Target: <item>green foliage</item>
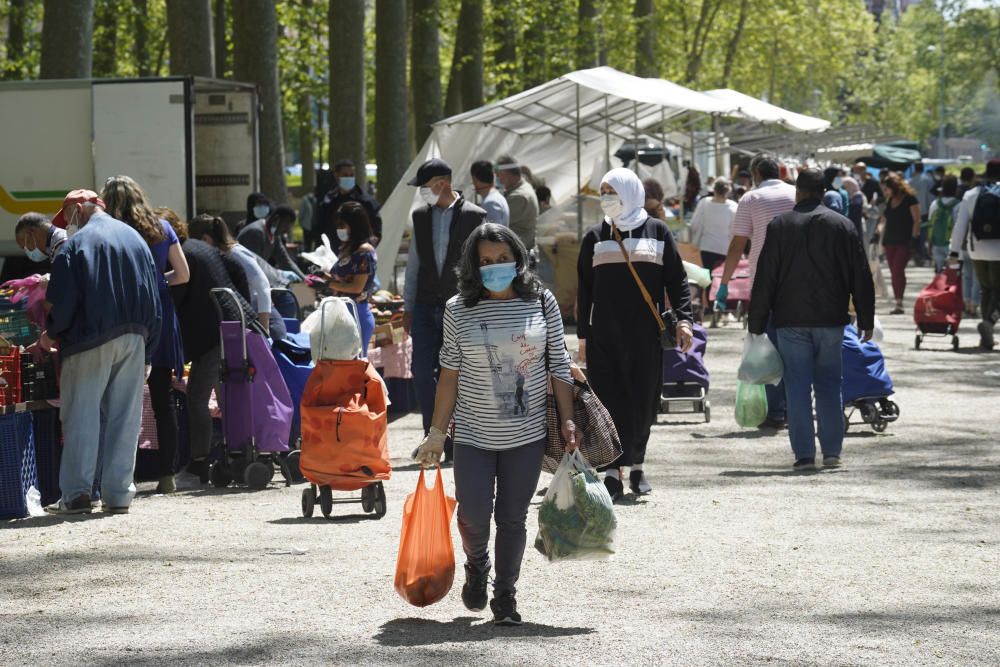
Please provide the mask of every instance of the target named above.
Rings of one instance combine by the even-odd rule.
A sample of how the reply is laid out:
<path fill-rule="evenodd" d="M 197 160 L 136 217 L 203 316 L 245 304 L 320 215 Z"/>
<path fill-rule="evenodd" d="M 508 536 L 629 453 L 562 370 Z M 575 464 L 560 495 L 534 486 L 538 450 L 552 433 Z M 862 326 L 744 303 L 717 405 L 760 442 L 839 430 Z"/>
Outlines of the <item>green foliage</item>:
<path fill-rule="evenodd" d="M 24 37 L 23 52 L 20 57 L 13 57 L 8 48 L 8 23 L 12 11 L 18 11 L 8 2 L 0 2 L 0 32 L 4 36 L 0 43 L 0 78 L 17 80 L 38 78 L 41 48 L 41 24 L 43 12 L 43 2 L 28 1 L 24 7 Z"/>
<path fill-rule="evenodd" d="M 282 89 L 282 108 L 289 149 L 297 148 L 298 139 L 297 128 L 300 122 L 315 122 L 317 105 L 326 112 L 328 55 L 327 16 L 327 6 L 325 2 L 304 0 L 287 0 L 276 5 L 279 28 L 278 50 L 279 66 L 279 78 Z M 298 106 L 303 95 L 309 95 L 313 101 L 312 108 L 307 115 Z M 323 160 L 326 156 L 317 156 Z"/>

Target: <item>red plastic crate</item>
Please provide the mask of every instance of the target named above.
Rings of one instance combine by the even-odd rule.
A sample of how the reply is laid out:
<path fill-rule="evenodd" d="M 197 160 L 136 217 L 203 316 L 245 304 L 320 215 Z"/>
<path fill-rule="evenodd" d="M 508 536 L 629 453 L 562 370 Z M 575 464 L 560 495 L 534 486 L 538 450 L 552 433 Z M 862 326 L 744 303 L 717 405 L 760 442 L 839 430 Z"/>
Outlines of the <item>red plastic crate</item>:
<path fill-rule="evenodd" d="M 12 347 L 7 354 L 0 354 L 0 405 L 12 405 L 21 402 L 21 376 L 20 351 L 18 347 Z"/>

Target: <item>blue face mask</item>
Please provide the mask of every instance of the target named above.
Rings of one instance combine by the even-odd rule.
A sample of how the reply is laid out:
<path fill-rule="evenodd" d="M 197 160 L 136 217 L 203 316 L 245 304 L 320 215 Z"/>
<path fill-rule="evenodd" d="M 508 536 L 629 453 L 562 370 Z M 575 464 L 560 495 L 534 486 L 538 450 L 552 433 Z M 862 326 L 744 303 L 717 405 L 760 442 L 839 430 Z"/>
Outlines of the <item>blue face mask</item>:
<path fill-rule="evenodd" d="M 339 177 L 338 182 L 340 188 L 345 191 L 348 191 L 354 188 L 356 184 L 356 178 L 352 176 L 342 176 L 344 177 Z"/>
<path fill-rule="evenodd" d="M 31 261 L 36 262 L 44 262 L 48 257 L 45 252 L 38 248 L 24 248 L 25 254 Z"/>
<path fill-rule="evenodd" d="M 481 278 L 486 289 L 493 293 L 502 292 L 509 287 L 517 275 L 516 263 L 507 263 L 488 265 L 480 267 Z"/>
<path fill-rule="evenodd" d="M 266 205 L 257 205 L 253 207 L 253 213 L 256 219 L 263 219 L 268 215 L 270 211 L 270 207 Z"/>

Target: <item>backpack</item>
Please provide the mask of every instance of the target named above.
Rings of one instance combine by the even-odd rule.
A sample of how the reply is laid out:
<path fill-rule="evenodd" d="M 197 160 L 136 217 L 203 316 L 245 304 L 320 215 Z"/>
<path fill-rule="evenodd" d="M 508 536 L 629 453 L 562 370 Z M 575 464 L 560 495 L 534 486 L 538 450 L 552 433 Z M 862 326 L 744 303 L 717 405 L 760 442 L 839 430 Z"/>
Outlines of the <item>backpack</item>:
<path fill-rule="evenodd" d="M 953 226 L 955 211 L 960 203 L 960 200 L 956 199 L 949 205 L 939 199 L 935 208 L 934 216 L 931 222 L 931 226 L 932 245 L 939 246 L 944 246 L 949 245 Z"/>
<path fill-rule="evenodd" d="M 981 186 L 972 217 L 971 226 L 971 232 L 976 240 L 993 240 L 1000 239 L 1000 184 L 990 183 Z"/>

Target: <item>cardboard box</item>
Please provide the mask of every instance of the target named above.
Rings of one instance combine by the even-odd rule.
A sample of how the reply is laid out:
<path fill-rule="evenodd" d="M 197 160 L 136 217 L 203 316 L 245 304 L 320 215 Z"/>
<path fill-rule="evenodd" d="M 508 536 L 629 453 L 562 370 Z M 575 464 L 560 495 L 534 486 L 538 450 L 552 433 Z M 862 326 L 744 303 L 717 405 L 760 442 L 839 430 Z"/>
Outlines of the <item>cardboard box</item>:
<path fill-rule="evenodd" d="M 396 321 L 386 324 L 378 325 L 375 327 L 370 347 L 385 347 L 391 345 L 397 345 L 403 342 L 405 335 L 405 331 L 401 322 Z"/>

